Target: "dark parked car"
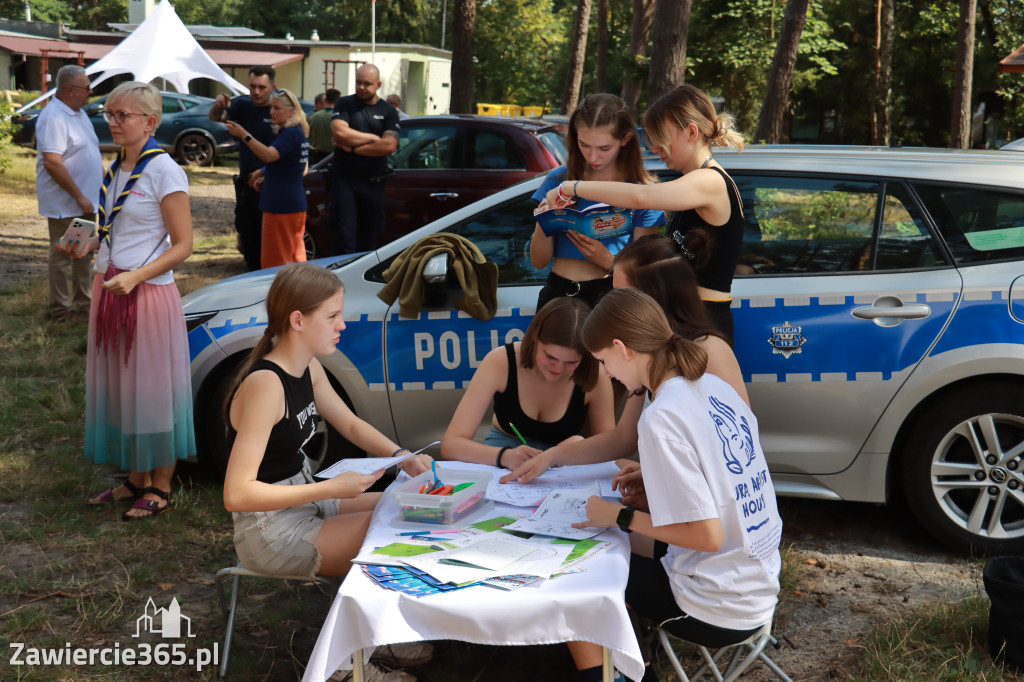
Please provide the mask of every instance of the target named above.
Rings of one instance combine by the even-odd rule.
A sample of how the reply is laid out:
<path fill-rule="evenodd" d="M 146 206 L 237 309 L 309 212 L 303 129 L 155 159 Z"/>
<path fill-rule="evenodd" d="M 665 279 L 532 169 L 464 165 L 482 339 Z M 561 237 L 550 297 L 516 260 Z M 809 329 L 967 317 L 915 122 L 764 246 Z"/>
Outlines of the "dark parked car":
<path fill-rule="evenodd" d="M 237 150 L 237 141 L 229 135 L 223 123 L 211 121 L 208 116 L 210 107 L 214 99 L 196 95 L 162 91 L 162 122 L 155 132 L 154 137 L 164 150 L 174 155 L 180 162 L 206 166 L 211 164 L 216 156 Z M 85 109 L 95 129 L 102 152 L 116 151 L 107 123 L 102 117 L 106 95 L 90 102 Z M 14 119 L 17 128 L 13 138 L 15 142 L 24 146 L 35 148 L 35 123 L 42 109 L 30 109 Z"/>
<path fill-rule="evenodd" d="M 379 245 L 386 244 L 418 228 L 504 188 L 564 164 L 567 154 L 564 137 L 549 123 L 537 120 L 468 115 L 440 115 L 409 118 L 401 122 L 399 147 L 390 159 L 395 172 L 386 185 L 386 227 Z M 330 202 L 325 176 L 332 159 L 330 155 L 312 168 L 304 180 L 308 201 L 306 231 L 310 258 L 331 255 L 332 236 L 326 220 Z"/>

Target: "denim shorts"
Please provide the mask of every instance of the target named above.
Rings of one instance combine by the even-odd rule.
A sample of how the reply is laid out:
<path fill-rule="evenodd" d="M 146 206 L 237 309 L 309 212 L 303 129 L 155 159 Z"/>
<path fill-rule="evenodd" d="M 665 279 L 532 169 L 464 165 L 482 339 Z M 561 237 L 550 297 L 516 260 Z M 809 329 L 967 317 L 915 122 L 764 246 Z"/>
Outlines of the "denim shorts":
<path fill-rule="evenodd" d="M 315 542 L 325 519 L 338 515 L 338 499 L 328 499 L 275 511 L 261 512 L 234 512 L 234 542 L 237 554 L 243 566 L 253 571 L 272 576 L 278 575 L 315 577 L 320 567 L 322 558 Z M 315 482 L 306 469 L 289 478 L 278 482 L 274 485 L 297 485 Z"/>

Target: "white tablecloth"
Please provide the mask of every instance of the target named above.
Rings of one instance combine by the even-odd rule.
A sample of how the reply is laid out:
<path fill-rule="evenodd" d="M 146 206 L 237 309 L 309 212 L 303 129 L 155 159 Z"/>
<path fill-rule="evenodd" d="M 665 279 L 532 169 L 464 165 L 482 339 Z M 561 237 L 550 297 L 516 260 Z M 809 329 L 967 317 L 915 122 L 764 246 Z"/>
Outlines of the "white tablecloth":
<path fill-rule="evenodd" d="M 531 645 L 583 640 L 609 648 L 614 665 L 629 678 L 639 680 L 643 674 L 643 660 L 625 608 L 624 597 L 630 552 L 628 537 L 619 529 L 610 529 L 598 537 L 614 545 L 588 565 L 586 572 L 561 576 L 508 592 L 485 586 L 475 586 L 442 594 L 416 598 L 379 587 L 356 567 L 351 570 L 343 583 L 322 628 L 303 678 L 303 682 L 323 682 L 339 668 L 351 669 L 353 653 L 359 649 L 401 642 L 449 639 L 491 645 Z M 376 508 L 364 546 L 376 547 L 395 541 L 398 530 L 390 524 L 399 511 L 389 488 Z M 450 467 L 499 472 L 493 467 L 446 461 L 439 469 Z M 523 513 L 531 510 L 496 504 L 492 516 L 512 512 Z"/>

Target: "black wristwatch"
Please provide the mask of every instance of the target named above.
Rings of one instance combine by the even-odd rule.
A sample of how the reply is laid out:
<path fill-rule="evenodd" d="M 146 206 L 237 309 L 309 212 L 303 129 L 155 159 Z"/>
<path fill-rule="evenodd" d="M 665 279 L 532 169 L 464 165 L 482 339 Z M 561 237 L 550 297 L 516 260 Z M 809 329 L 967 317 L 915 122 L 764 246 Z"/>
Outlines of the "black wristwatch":
<path fill-rule="evenodd" d="M 252 135 L 251 134 L 247 134 L 243 139 L 244 144 L 245 143 L 247 143 L 252 139 Z"/>
<path fill-rule="evenodd" d="M 632 522 L 636 508 L 632 506 L 624 506 L 618 513 L 616 520 L 618 527 L 625 532 L 628 533 L 632 532 L 629 527 Z"/>

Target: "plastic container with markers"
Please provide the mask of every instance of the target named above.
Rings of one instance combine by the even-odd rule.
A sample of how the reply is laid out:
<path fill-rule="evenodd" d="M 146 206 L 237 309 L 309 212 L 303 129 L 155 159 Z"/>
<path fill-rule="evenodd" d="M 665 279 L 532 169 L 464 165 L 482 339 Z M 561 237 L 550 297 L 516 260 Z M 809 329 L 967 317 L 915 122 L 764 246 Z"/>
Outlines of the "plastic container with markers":
<path fill-rule="evenodd" d="M 445 484 L 456 486 L 465 483 L 472 484 L 450 495 L 432 495 L 418 492 L 422 486 L 433 481 L 433 474 L 427 471 L 399 486 L 393 494 L 400 508 L 399 519 L 405 522 L 439 525 L 455 525 L 478 511 L 484 505 L 486 488 L 493 474 L 485 472 L 447 469 L 443 473 L 438 470 L 438 476 Z"/>

